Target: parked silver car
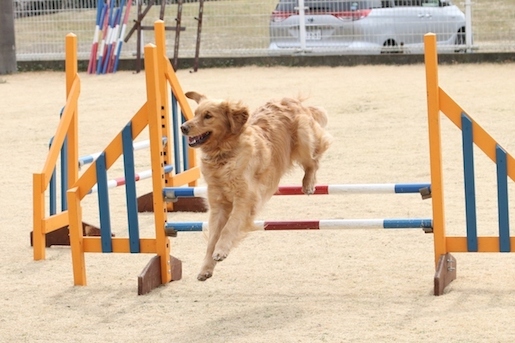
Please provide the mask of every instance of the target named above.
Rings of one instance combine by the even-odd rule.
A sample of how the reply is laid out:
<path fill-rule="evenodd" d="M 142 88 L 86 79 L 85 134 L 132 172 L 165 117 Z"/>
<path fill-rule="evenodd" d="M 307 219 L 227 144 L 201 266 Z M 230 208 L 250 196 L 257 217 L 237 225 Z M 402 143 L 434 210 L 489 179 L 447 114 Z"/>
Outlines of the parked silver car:
<path fill-rule="evenodd" d="M 448 0 L 304 0 L 304 14 L 297 0 L 280 0 L 271 16 L 270 27 L 270 53 L 318 52 L 361 53 L 370 54 L 407 52 L 414 53 L 423 53 L 423 35 L 431 31 L 437 35 L 439 51 L 459 51 L 465 47 L 465 14 Z M 304 21 L 299 20 L 304 16 Z"/>
<path fill-rule="evenodd" d="M 37 15 L 48 14 L 57 12 L 62 6 L 62 0 L 13 0 L 14 9 L 15 17 L 23 17 Z"/>

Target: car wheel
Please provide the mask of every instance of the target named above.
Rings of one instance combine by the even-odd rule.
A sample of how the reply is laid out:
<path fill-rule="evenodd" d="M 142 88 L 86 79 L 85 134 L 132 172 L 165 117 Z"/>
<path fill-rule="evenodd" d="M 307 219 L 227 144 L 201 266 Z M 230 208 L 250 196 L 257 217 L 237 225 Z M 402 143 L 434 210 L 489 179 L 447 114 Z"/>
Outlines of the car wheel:
<path fill-rule="evenodd" d="M 455 41 L 455 45 L 459 46 L 461 45 L 465 45 L 466 43 L 466 37 L 465 28 L 460 28 L 457 33 Z M 459 48 L 461 49 L 457 49 L 454 51 L 458 53 L 461 52 L 466 52 L 466 48 Z"/>
<path fill-rule="evenodd" d="M 381 54 L 387 54 L 398 53 L 402 52 L 399 48 L 397 43 L 395 40 L 389 39 L 383 44 L 383 48 L 381 50 Z"/>

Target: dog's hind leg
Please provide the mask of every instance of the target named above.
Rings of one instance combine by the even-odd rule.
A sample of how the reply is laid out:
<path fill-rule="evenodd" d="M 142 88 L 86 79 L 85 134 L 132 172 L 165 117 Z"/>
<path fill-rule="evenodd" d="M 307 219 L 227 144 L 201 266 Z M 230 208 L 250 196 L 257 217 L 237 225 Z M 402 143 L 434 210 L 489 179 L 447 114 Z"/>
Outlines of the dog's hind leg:
<path fill-rule="evenodd" d="M 304 170 L 304 176 L 302 182 L 302 191 L 306 194 L 313 194 L 315 190 L 316 180 L 316 174 L 319 168 L 321 158 L 323 154 L 328 148 L 330 144 L 330 137 L 324 133 L 318 124 L 312 125 L 304 122 L 304 124 L 299 126 L 297 133 L 297 145 L 294 157 Z"/>
<path fill-rule="evenodd" d="M 308 130 L 303 130 L 299 129 L 298 134 L 298 143 L 294 157 L 299 165 L 304 169 L 304 176 L 302 182 L 302 190 L 304 194 L 313 194 L 315 190 L 316 178 L 316 173 L 319 167 L 319 156 L 315 150 L 314 135 Z"/>
<path fill-rule="evenodd" d="M 208 226 L 209 233 L 206 254 L 204 258 L 200 273 L 198 274 L 197 279 L 200 281 L 204 281 L 211 277 L 217 262 L 212 258 L 217 242 L 219 241 L 221 232 L 227 221 L 228 214 L 223 211 L 211 211 Z"/>

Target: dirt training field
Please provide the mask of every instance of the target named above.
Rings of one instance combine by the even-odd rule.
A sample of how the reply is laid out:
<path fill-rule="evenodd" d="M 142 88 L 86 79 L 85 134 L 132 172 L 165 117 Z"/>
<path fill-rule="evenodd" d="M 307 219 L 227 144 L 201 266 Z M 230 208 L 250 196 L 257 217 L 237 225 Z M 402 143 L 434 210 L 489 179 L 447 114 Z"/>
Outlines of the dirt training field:
<path fill-rule="evenodd" d="M 0 84 L 1 133 L 0 138 L 1 191 L 0 242 L 0 342 L 200 342 L 205 343 L 294 342 L 512 342 L 515 313 L 515 257 L 511 254 L 457 254 L 458 277 L 441 297 L 432 296 L 434 264 L 432 235 L 418 230 L 348 230 L 251 233 L 217 268 L 212 279 L 202 283 L 195 280 L 206 247 L 202 233 L 181 233 L 172 240 L 172 254 L 183 261 L 183 279 L 157 289 L 145 296 L 137 296 L 137 276 L 151 257 L 143 254 L 88 254 L 86 258 L 88 286 L 74 288 L 69 247 L 48 248 L 46 261 L 34 262 L 28 236 L 32 228 L 32 173 L 41 170 L 65 100 L 65 74 L 41 72 L 4 76 L 5 83 Z M 193 73 L 181 69 L 177 75 L 185 91 L 194 90 L 218 98 L 240 99 L 253 108 L 272 98 L 301 95 L 308 98 L 306 103 L 325 106 L 329 114 L 328 129 L 335 140 L 322 162 L 318 178 L 319 184 L 430 182 L 424 65 L 406 66 L 365 66 L 346 68 L 270 68 L 208 69 Z M 509 152 L 515 151 L 515 64 L 441 66 L 440 85 Z M 145 102 L 144 73 L 121 72 L 97 77 L 81 73 L 82 89 L 79 105 L 80 156 L 102 150 Z M 431 203 L 417 195 L 337 195 L 272 198 L 258 218 L 262 220 L 373 218 L 431 218 Z M 448 121 L 442 119 L 446 217 L 448 232 L 457 235 L 465 235 L 461 133 Z M 495 166 L 476 149 L 476 178 L 479 234 L 496 235 L 497 225 Z M 115 235 L 125 237 L 127 224 L 123 188 L 110 191 L 111 217 Z M 98 220 L 95 196 L 84 200 L 84 217 L 93 223 Z M 207 221 L 207 214 L 169 213 L 169 221 Z M 141 214 L 142 236 L 153 237 L 152 214 Z M 302 173 L 295 169 L 281 184 L 300 184 Z M 137 170 L 149 169 L 148 155 L 137 153 Z M 152 188 L 149 180 L 137 184 L 140 195 Z M 122 176 L 119 165 L 108 177 Z"/>

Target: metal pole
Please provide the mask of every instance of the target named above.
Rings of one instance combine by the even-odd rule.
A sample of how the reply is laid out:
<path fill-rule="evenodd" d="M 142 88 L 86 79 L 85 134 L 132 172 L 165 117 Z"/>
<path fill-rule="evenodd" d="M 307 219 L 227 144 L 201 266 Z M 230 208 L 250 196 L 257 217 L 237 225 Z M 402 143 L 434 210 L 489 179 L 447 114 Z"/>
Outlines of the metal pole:
<path fill-rule="evenodd" d="M 16 51 L 15 44 L 14 17 L 14 12 L 13 1 L 0 1 L 0 32 L 3 34 L 0 34 L 0 74 L 9 74 L 17 71 Z"/>
<path fill-rule="evenodd" d="M 467 52 L 471 52 L 472 48 L 472 20 L 471 16 L 472 16 L 471 4 L 471 0 L 466 0 L 465 2 L 465 6 L 466 26 L 465 31 L 466 37 L 465 35 L 466 41 L 466 50 Z"/>
<path fill-rule="evenodd" d="M 300 52 L 303 52 L 302 53 L 306 52 L 306 37 L 305 16 L 305 11 L 306 7 L 304 5 L 304 0 L 299 0 L 299 7 L 297 8 L 299 12 L 299 29 L 300 47 L 301 45 Z"/>

